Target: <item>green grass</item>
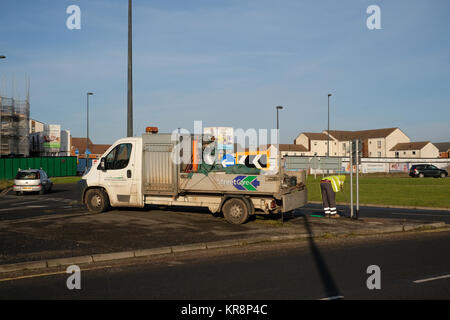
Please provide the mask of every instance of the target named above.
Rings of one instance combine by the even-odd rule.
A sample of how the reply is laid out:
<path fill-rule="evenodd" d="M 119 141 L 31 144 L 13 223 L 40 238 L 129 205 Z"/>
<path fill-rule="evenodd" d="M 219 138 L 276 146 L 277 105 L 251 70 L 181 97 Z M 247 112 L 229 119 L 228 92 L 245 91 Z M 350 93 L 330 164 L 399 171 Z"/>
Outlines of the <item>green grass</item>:
<path fill-rule="evenodd" d="M 360 204 L 376 204 L 389 205 L 410 206 L 439 207 L 450 208 L 450 178 L 440 179 L 442 178 L 426 178 L 394 177 L 374 176 L 366 174 L 360 177 Z M 322 176 L 317 175 L 317 179 L 312 175 L 307 176 L 308 200 L 313 201 L 321 201 L 320 182 Z M 347 175 L 343 191 L 336 194 L 336 201 L 350 203 L 350 192 L 349 175 Z M 354 202 L 356 202 L 356 196 L 355 175 L 354 178 Z"/>
<path fill-rule="evenodd" d="M 63 184 L 72 183 L 76 183 L 82 178 L 79 176 L 69 176 L 67 177 L 52 177 L 50 178 L 54 184 Z"/>

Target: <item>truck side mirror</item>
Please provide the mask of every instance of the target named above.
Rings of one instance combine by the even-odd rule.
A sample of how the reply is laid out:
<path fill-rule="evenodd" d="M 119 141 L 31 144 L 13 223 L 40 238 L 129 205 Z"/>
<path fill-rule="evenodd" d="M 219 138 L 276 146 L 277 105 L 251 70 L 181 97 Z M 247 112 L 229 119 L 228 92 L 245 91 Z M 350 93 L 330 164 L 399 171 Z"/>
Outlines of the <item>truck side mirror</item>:
<path fill-rule="evenodd" d="M 100 166 L 99 166 L 102 171 L 106 171 L 106 167 L 105 158 L 101 158 L 100 162 Z"/>

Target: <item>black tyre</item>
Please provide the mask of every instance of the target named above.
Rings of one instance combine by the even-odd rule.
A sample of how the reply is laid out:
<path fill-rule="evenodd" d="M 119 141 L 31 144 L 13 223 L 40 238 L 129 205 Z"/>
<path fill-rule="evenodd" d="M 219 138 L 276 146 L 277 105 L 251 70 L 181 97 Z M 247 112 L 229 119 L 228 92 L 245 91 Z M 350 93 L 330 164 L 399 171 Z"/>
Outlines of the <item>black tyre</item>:
<path fill-rule="evenodd" d="M 441 179 L 442 178 L 446 178 L 447 175 L 443 172 L 440 174 Z"/>
<path fill-rule="evenodd" d="M 89 211 L 90 211 L 94 213 L 100 213 L 105 211 L 109 205 L 109 200 L 107 195 L 103 190 L 99 189 L 91 189 L 86 192 L 85 199 L 85 203 Z"/>
<path fill-rule="evenodd" d="M 421 178 L 425 177 L 424 176 L 424 174 L 423 173 L 419 173 L 418 177 Z"/>
<path fill-rule="evenodd" d="M 232 198 L 227 200 L 223 206 L 222 210 L 225 218 L 229 223 L 236 224 L 242 224 L 248 221 L 249 217 L 249 209 L 245 201 L 239 198 Z"/>

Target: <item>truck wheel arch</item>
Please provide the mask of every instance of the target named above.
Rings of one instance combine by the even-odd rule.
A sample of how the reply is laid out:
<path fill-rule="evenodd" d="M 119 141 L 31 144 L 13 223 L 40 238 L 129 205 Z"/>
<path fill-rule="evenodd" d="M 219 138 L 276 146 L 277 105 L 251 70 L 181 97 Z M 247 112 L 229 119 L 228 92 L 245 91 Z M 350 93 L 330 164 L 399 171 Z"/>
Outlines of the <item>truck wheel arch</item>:
<path fill-rule="evenodd" d="M 221 212 L 223 208 L 224 203 L 228 200 L 232 198 L 237 198 L 241 199 L 246 202 L 247 206 L 249 210 L 249 214 L 250 216 L 255 214 L 255 208 L 253 204 L 253 203 L 249 197 L 247 197 L 239 195 L 226 195 L 222 197 L 219 207 L 218 211 Z"/>
<path fill-rule="evenodd" d="M 103 192 L 107 199 L 108 204 L 110 205 L 110 198 L 108 194 L 108 193 L 105 188 L 101 187 L 89 187 L 84 190 L 82 200 L 82 204 L 87 204 L 86 201 L 86 195 L 90 190 L 97 189 L 101 190 Z"/>

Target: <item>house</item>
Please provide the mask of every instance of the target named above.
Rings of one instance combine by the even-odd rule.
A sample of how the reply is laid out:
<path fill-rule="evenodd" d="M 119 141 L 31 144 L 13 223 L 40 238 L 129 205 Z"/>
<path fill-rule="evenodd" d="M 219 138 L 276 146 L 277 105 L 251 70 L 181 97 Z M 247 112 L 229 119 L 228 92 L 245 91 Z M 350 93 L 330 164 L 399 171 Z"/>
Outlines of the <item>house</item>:
<path fill-rule="evenodd" d="M 331 130 L 329 132 L 325 130 L 321 133 L 301 133 L 295 140 L 294 144 L 300 144 L 307 148 L 310 156 L 327 156 L 328 152 L 328 139 L 329 141 L 329 155 L 342 157 L 349 156 L 350 145 L 353 140 L 358 139 L 362 141 L 363 157 L 393 157 L 394 153 L 389 151 L 399 143 L 403 143 L 410 142 L 410 138 L 399 128 L 383 128 L 378 129 L 355 131 Z"/>
<path fill-rule="evenodd" d="M 438 157 L 443 158 L 450 158 L 450 142 L 442 142 L 438 143 L 432 143 L 438 148 L 440 156 Z"/>
<path fill-rule="evenodd" d="M 376 129 L 356 131 L 346 131 L 330 130 L 330 134 L 334 139 L 336 141 L 331 142 L 330 149 L 331 149 L 330 154 L 333 156 L 348 156 L 349 150 L 349 146 L 352 140 L 358 139 L 358 140 L 362 141 L 362 151 L 363 157 L 392 157 L 395 155 L 389 151 L 399 143 L 403 143 L 410 142 L 410 138 L 401 130 L 398 128 L 383 128 L 381 129 Z"/>
<path fill-rule="evenodd" d="M 399 143 L 389 150 L 394 153 L 396 158 L 439 158 L 439 149 L 435 145 L 428 141 L 420 142 Z"/>
<path fill-rule="evenodd" d="M 294 141 L 294 145 L 298 145 L 302 146 L 305 150 L 303 153 L 308 156 L 326 156 L 327 152 L 328 139 L 330 139 L 331 145 L 334 140 L 332 137 L 328 137 L 328 135 L 323 133 L 318 133 L 304 132 L 297 136 L 297 137 Z M 281 150 L 281 145 L 280 148 Z"/>
<path fill-rule="evenodd" d="M 106 152 L 107 150 L 111 145 L 107 144 L 93 144 L 91 140 L 86 138 L 83 138 L 71 137 L 71 155 L 77 155 L 82 158 L 86 157 L 86 151 L 87 145 L 88 143 L 88 148 L 90 152 L 89 157 L 90 158 L 98 158 Z"/>

